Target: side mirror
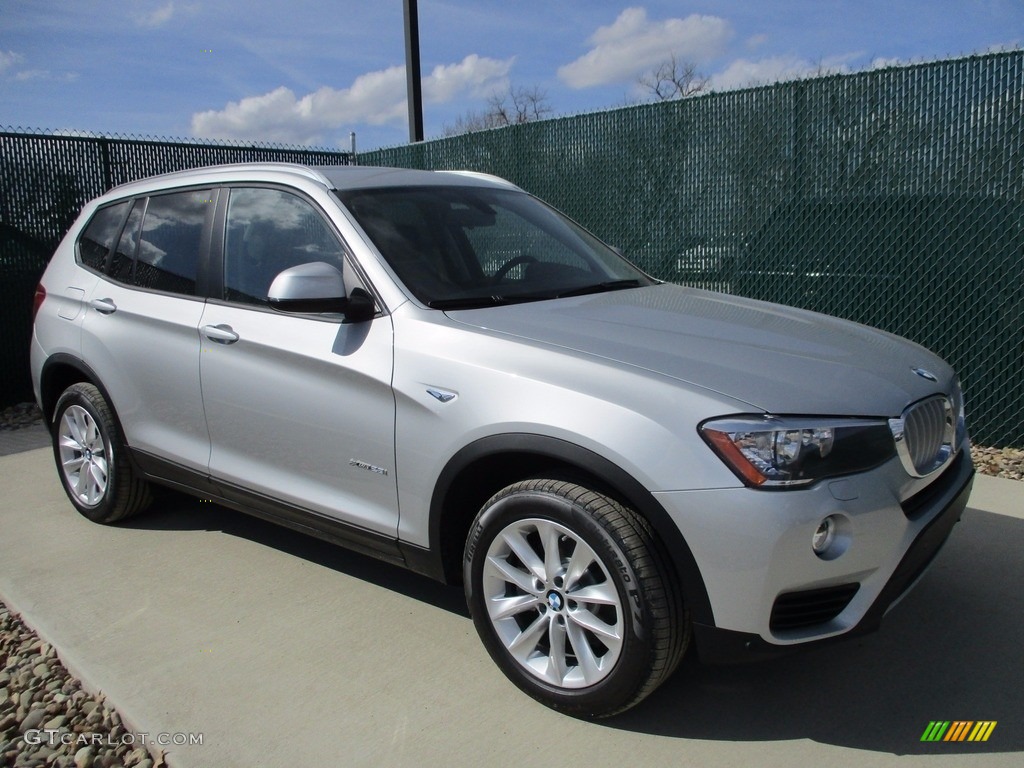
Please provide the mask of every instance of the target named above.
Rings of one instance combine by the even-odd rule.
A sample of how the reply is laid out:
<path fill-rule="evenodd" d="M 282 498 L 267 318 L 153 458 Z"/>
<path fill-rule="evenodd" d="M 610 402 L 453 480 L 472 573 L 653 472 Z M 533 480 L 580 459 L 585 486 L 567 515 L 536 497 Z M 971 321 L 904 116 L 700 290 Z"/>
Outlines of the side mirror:
<path fill-rule="evenodd" d="M 354 289 L 351 297 L 347 296 L 342 273 L 335 267 L 324 262 L 313 262 L 285 269 L 275 277 L 268 291 L 268 302 L 271 307 L 283 312 L 306 313 L 343 313 L 349 322 L 361 322 L 371 319 L 377 313 L 373 297 L 361 288 Z"/>

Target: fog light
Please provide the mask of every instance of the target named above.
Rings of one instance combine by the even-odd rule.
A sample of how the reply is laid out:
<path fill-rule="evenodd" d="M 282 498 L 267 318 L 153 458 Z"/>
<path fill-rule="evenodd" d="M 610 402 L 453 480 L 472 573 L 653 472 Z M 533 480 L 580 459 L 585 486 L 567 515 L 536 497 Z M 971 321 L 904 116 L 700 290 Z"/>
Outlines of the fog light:
<path fill-rule="evenodd" d="M 812 548 L 815 553 L 820 556 L 826 553 L 831 546 L 835 538 L 837 525 L 833 516 L 829 516 L 822 520 L 812 537 Z"/>

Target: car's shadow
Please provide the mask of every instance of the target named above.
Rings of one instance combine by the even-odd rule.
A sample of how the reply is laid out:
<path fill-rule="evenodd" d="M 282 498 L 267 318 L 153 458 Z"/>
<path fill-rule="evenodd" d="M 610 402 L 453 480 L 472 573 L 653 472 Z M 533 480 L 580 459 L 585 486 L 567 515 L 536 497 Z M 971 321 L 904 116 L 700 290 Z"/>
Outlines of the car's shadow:
<path fill-rule="evenodd" d="M 1024 751 L 1024 550 L 1024 521 L 970 509 L 931 569 L 914 590 L 886 617 L 880 631 L 866 637 L 753 664 L 723 667 L 702 666 L 689 654 L 676 674 L 636 709 L 600 723 L 605 727 L 678 738 L 723 741 L 806 740 L 890 754 L 959 754 Z M 125 524 L 150 530 L 217 530 L 279 550 L 467 618 L 462 591 L 331 544 L 219 506 L 173 495 L 159 501 L 151 512 Z M 936 721 L 997 721 L 987 742 L 921 742 L 929 722 Z"/>
<path fill-rule="evenodd" d="M 462 589 L 445 585 L 397 566 L 293 530 L 219 505 L 161 489 L 153 507 L 143 515 L 126 521 L 122 526 L 146 530 L 215 530 L 261 544 L 464 617 L 469 618 Z"/>

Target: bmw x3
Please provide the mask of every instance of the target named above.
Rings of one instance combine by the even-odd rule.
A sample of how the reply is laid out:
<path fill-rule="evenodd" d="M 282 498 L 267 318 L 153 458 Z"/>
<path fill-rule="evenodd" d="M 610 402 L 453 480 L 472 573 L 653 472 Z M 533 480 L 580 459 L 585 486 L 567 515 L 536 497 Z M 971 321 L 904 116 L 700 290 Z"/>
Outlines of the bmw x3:
<path fill-rule="evenodd" d="M 476 173 L 245 163 L 176 173 L 123 185 L 88 203 L 56 251 L 36 292 L 31 358 L 35 394 L 51 428 L 56 469 L 72 505 L 93 522 L 114 523 L 147 508 L 156 485 L 177 489 L 320 537 L 464 588 L 472 620 L 490 656 L 515 685 L 549 706 L 578 717 L 604 717 L 636 705 L 670 675 L 691 646 L 705 663 L 752 659 L 871 630 L 928 566 L 963 512 L 973 479 L 960 385 L 951 366 L 922 347 L 881 331 L 806 311 L 658 282 L 566 217 L 505 180 Z"/>

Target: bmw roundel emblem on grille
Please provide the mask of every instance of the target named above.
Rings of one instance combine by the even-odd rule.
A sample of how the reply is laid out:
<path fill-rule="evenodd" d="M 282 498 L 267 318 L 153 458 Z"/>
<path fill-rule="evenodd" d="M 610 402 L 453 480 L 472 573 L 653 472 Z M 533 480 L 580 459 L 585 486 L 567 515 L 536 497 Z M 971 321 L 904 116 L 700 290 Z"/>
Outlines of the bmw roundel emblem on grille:
<path fill-rule="evenodd" d="M 927 370 L 922 368 L 916 367 L 912 367 L 911 369 L 914 373 L 923 378 L 933 382 L 937 382 L 937 378 L 934 374 Z"/>

